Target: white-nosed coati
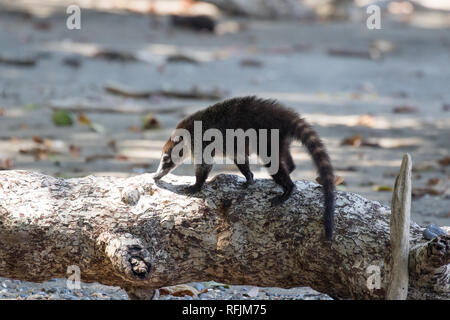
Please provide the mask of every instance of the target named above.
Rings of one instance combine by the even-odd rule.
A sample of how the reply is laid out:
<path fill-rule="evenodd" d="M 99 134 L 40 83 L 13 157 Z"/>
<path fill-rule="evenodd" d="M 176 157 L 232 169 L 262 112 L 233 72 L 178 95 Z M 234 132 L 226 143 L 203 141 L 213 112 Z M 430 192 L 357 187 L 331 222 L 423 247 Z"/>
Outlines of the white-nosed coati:
<path fill-rule="evenodd" d="M 192 158 L 194 151 L 194 123 L 201 120 L 202 133 L 209 129 L 217 129 L 225 136 L 227 129 L 241 129 L 245 131 L 251 129 L 258 131 L 278 129 L 278 140 L 275 141 L 278 149 L 273 148 L 274 141 L 270 139 L 265 139 L 269 153 L 278 152 L 279 163 L 276 172 L 271 175 L 275 182 L 283 188 L 284 193 L 271 199 L 272 205 L 279 205 L 289 198 L 295 186 L 289 175 L 295 168 L 289 148 L 293 139 L 300 140 L 310 153 L 317 168 L 323 187 L 325 210 L 324 214 L 325 234 L 327 239 L 331 240 L 333 231 L 334 195 L 335 190 L 333 169 L 329 157 L 323 144 L 311 126 L 294 111 L 284 107 L 279 103 L 273 100 L 265 100 L 250 96 L 230 99 L 210 106 L 187 117 L 178 124 L 176 129 L 185 129 L 193 138 L 187 145 Z M 174 148 L 179 147 L 179 143 L 186 144 L 181 137 L 172 134 L 164 146 L 159 167 L 154 179 L 159 180 L 179 165 L 187 154 L 182 154 L 175 160 L 173 154 Z M 190 193 L 198 192 L 206 180 L 213 164 L 194 160 L 196 182 L 186 190 Z M 246 185 L 253 184 L 253 175 L 250 170 L 248 158 L 252 151 L 246 138 L 245 142 L 244 161 L 237 161 L 237 150 L 235 145 L 233 152 L 233 159 L 238 168 L 247 180 Z M 202 141 L 200 148 L 204 149 L 213 141 Z M 227 155 L 226 146 L 224 142 L 222 151 Z M 260 156 L 258 147 L 254 151 Z M 270 163 L 264 165 L 269 168 Z"/>

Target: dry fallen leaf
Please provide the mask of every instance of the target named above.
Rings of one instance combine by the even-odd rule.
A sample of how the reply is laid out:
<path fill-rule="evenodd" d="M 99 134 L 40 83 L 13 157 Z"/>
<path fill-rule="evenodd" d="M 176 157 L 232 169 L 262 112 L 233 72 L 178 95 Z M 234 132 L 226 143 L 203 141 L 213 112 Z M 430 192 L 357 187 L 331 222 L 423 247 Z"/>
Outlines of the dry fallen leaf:
<path fill-rule="evenodd" d="M 443 194 L 443 191 L 438 190 L 430 188 L 413 188 L 412 191 L 412 197 L 414 198 L 418 198 L 427 195 L 438 196 Z"/>
<path fill-rule="evenodd" d="M 450 165 L 450 156 L 447 156 L 443 158 L 439 160 L 438 159 L 438 163 L 442 166 L 446 166 Z"/>
<path fill-rule="evenodd" d="M 54 154 L 47 148 L 35 147 L 36 148 L 26 149 L 21 149 L 18 151 L 22 154 L 35 156 L 34 157 L 34 158 L 36 161 L 41 160 L 46 160 L 50 154 Z"/>
<path fill-rule="evenodd" d="M 32 138 L 35 143 L 42 144 L 44 143 L 44 139 L 43 138 L 39 136 L 33 135 Z"/>
<path fill-rule="evenodd" d="M 112 139 L 108 141 L 108 147 L 115 152 L 117 152 L 117 147 L 116 140 Z"/>
<path fill-rule="evenodd" d="M 349 145 L 355 147 L 361 147 L 361 146 L 377 148 L 381 148 L 380 144 L 379 144 L 375 142 L 369 142 L 364 139 L 363 138 L 360 134 L 357 134 L 351 137 L 347 138 L 346 137 L 343 141 L 342 139 L 341 145 Z"/>
<path fill-rule="evenodd" d="M 341 145 L 350 145 L 356 147 L 357 147 L 361 146 L 362 142 L 362 136 L 359 134 L 353 136 L 352 137 L 346 138 L 341 142 Z"/>
<path fill-rule="evenodd" d="M 381 185 L 383 186 L 374 186 L 374 190 L 378 192 L 391 192 L 393 190 L 391 186 L 385 185 Z"/>
<path fill-rule="evenodd" d="M 0 170 L 10 170 L 13 166 L 14 164 L 12 159 L 10 158 L 0 159 Z"/>
<path fill-rule="evenodd" d="M 334 176 L 334 185 L 336 186 L 342 184 L 344 182 L 344 178 L 340 176 Z M 319 177 L 317 177 L 316 180 L 319 184 L 323 185 L 322 182 L 321 178 Z"/>
<path fill-rule="evenodd" d="M 404 106 L 399 106 L 394 108 L 393 111 L 393 113 L 415 113 L 419 110 L 415 107 L 414 107 L 407 105 L 402 105 Z"/>
<path fill-rule="evenodd" d="M 76 158 L 80 157 L 81 149 L 81 148 L 71 144 L 70 146 L 69 144 L 69 151 L 71 156 Z"/>
<path fill-rule="evenodd" d="M 78 121 L 82 124 L 87 126 L 91 126 L 92 124 L 92 122 L 90 120 L 84 113 L 80 112 L 78 115 Z"/>
<path fill-rule="evenodd" d="M 187 295 L 190 296 L 195 296 L 199 294 L 199 291 L 195 288 L 189 285 L 183 284 L 181 285 L 177 285 L 168 287 L 164 287 L 159 289 L 159 294 L 162 295 L 170 295 L 180 297 Z"/>
<path fill-rule="evenodd" d="M 441 179 L 439 178 L 431 178 L 429 179 L 428 180 L 427 185 L 429 186 L 433 186 L 438 185 L 441 181 Z"/>
<path fill-rule="evenodd" d="M 129 159 L 130 158 L 124 155 L 117 155 L 115 158 L 116 160 L 121 161 L 128 161 Z"/>

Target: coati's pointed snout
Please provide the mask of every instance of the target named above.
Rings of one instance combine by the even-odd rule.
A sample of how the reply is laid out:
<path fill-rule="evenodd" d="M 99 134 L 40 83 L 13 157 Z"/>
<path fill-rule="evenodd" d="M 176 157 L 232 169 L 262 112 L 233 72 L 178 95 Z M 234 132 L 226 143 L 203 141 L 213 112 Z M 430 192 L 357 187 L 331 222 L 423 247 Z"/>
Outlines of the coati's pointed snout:
<path fill-rule="evenodd" d="M 168 154 L 163 154 L 161 158 L 159 166 L 156 172 L 153 177 L 154 180 L 157 181 L 172 171 L 176 166 L 174 162 L 173 162 Z"/>
<path fill-rule="evenodd" d="M 164 172 L 163 170 L 159 170 L 154 174 L 153 179 L 156 181 L 158 181 L 168 173 L 169 172 Z"/>

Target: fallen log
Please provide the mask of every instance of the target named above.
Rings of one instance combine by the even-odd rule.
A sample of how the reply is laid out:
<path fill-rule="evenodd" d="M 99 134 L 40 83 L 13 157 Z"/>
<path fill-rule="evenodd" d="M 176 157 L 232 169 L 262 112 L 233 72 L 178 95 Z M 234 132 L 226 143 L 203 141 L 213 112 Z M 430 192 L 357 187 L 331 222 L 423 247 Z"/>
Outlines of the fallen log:
<path fill-rule="evenodd" d="M 359 299 L 385 299 L 391 278 L 392 260 L 390 245 L 390 209 L 375 201 L 368 200 L 354 193 L 337 192 L 334 240 L 330 243 L 326 242 L 323 235 L 321 186 L 313 182 L 296 181 L 296 190 L 288 201 L 279 207 L 270 207 L 269 199 L 281 190 L 273 181 L 261 179 L 245 190 L 242 186 L 244 179 L 237 176 L 220 174 L 206 183 L 204 190 L 193 196 L 186 196 L 183 190 L 184 185 L 193 182 L 193 177 L 168 176 L 156 184 L 149 173 L 129 178 L 101 177 L 87 177 L 68 180 L 25 171 L 1 171 L 0 176 L 0 276 L 36 282 L 67 276 L 67 267 L 75 265 L 80 268 L 82 281 L 119 286 L 125 289 L 131 298 L 151 298 L 156 288 L 195 281 L 213 280 L 224 283 L 288 288 L 302 286 L 307 286 L 336 298 Z M 450 299 L 450 234 L 440 235 L 429 242 L 422 237 L 423 228 L 411 221 L 410 238 L 408 299 Z"/>

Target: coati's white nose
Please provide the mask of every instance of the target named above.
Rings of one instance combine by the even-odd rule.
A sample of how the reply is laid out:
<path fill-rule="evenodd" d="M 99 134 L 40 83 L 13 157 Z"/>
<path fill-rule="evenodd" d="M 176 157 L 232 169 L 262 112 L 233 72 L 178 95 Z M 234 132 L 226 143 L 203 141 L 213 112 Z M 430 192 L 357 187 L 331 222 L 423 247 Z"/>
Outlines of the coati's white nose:
<path fill-rule="evenodd" d="M 154 180 L 157 181 L 161 179 L 163 177 L 168 173 L 168 170 L 160 170 L 162 171 L 157 171 L 153 177 Z"/>
<path fill-rule="evenodd" d="M 168 170 L 164 170 L 163 167 L 163 162 L 160 162 L 159 166 L 154 176 L 153 177 L 154 180 L 157 181 L 159 180 L 168 173 Z"/>

